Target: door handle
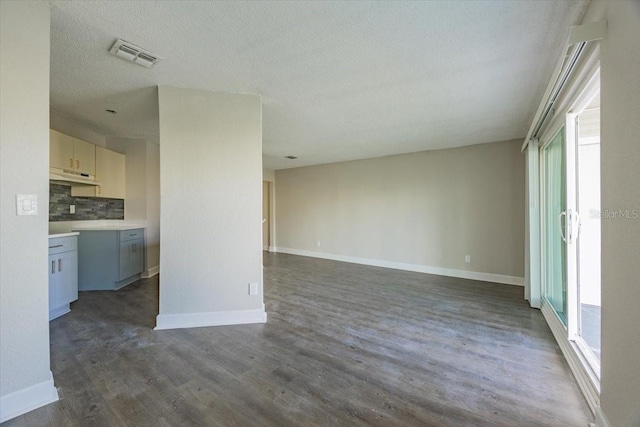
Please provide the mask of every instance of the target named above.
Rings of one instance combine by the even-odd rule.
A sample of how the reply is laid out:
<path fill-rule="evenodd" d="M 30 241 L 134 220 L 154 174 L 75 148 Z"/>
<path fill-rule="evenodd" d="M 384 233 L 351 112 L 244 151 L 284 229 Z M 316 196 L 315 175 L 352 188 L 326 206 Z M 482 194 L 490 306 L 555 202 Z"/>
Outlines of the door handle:
<path fill-rule="evenodd" d="M 80 161 L 78 160 L 76 160 L 76 168 L 79 169 L 80 167 Z"/>
<path fill-rule="evenodd" d="M 62 259 L 58 259 L 58 271 L 59 273 L 62 269 Z"/>
<path fill-rule="evenodd" d="M 55 274 L 55 260 L 53 261 L 51 261 L 52 266 L 51 267 L 51 273 L 54 274 Z"/>
<path fill-rule="evenodd" d="M 70 168 L 73 168 L 73 158 L 68 159 L 70 160 Z"/>
<path fill-rule="evenodd" d="M 566 220 L 567 214 L 564 210 L 563 212 L 560 213 L 558 217 L 558 224 L 560 235 L 563 241 L 566 242 L 567 242 L 566 236 L 565 236 L 564 232 L 564 228 L 562 222 L 563 215 L 564 216 Z"/>

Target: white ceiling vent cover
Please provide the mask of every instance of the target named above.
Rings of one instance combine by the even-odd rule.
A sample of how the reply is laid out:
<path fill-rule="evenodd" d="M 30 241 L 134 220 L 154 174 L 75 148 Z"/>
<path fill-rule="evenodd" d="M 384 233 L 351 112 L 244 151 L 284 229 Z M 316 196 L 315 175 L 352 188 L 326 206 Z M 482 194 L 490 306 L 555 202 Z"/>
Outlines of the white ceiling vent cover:
<path fill-rule="evenodd" d="M 146 68 L 151 68 L 157 61 L 161 59 L 160 57 L 145 50 L 133 44 L 118 38 L 110 50 L 111 54 L 135 63 Z"/>

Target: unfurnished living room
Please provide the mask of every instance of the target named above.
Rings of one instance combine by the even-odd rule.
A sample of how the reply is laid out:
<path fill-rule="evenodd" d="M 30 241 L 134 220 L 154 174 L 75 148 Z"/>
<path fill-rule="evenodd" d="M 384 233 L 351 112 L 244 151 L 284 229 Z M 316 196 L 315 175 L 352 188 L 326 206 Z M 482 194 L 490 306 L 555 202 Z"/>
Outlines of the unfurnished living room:
<path fill-rule="evenodd" d="M 3 426 L 539 426 L 640 427 L 640 7 L 639 0 L 495 1 L 118 1 L 0 0 L 0 421 Z"/>

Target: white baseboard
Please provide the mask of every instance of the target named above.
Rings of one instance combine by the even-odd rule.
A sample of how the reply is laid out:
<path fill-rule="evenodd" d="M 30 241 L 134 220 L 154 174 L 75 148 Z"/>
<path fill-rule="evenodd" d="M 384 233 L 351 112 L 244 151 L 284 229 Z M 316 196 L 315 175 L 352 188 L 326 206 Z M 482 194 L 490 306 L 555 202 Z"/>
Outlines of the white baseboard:
<path fill-rule="evenodd" d="M 592 377 L 585 367 L 580 355 L 574 344 L 568 340 L 567 332 L 551 307 L 547 303 L 543 302 L 541 311 L 555 338 L 589 406 L 597 421 L 598 410 L 600 409 L 600 397 L 599 384 L 596 384 L 597 379 Z M 607 426 L 609 424 L 595 424 L 601 427 Z"/>
<path fill-rule="evenodd" d="M 159 265 L 157 265 L 155 266 L 150 268 L 145 272 L 143 273 L 141 277 L 144 278 L 150 278 L 158 274 L 159 274 Z"/>
<path fill-rule="evenodd" d="M 599 405 L 596 409 L 595 414 L 595 423 L 596 427 L 611 427 L 611 425 L 608 420 L 601 407 Z"/>
<path fill-rule="evenodd" d="M 157 317 L 155 330 L 175 329 L 186 328 L 245 324 L 262 323 L 266 323 L 267 319 L 267 314 L 263 305 L 262 309 L 232 311 L 191 313 L 171 314 L 159 314 Z"/>
<path fill-rule="evenodd" d="M 279 247 L 273 247 L 273 252 L 327 259 L 339 261 L 381 267 L 416 272 L 475 280 L 520 286 L 524 286 L 524 277 L 520 277 L 496 274 L 453 269 L 428 266 L 373 259 L 355 257 L 318 252 Z"/>
<path fill-rule="evenodd" d="M 49 371 L 50 378 L 47 380 L 0 397 L 0 423 L 8 420 L 58 400 L 58 392 L 54 385 L 53 376 Z"/>

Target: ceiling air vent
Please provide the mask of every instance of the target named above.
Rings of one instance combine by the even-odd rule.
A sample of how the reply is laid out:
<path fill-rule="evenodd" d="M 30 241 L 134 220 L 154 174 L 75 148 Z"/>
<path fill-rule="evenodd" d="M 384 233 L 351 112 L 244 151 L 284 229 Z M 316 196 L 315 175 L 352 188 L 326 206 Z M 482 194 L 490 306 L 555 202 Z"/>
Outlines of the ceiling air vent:
<path fill-rule="evenodd" d="M 130 43 L 118 38 L 110 50 L 111 54 L 135 63 L 144 67 L 150 68 L 161 58 L 131 43 Z"/>

